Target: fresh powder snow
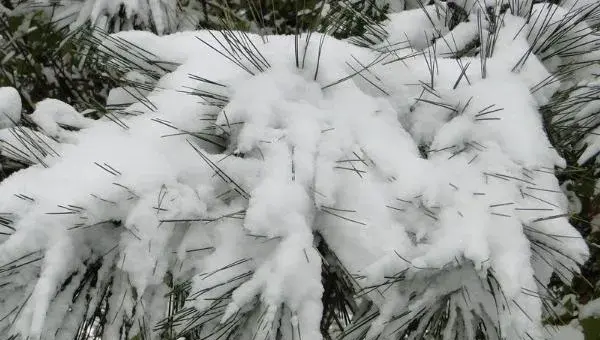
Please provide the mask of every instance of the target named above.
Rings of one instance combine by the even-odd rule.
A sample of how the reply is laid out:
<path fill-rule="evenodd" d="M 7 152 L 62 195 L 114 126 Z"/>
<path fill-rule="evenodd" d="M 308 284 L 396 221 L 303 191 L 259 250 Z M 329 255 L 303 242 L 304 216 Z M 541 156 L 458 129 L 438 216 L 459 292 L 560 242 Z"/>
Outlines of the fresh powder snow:
<path fill-rule="evenodd" d="M 162 76 L 145 98 L 94 122 L 69 105 L 50 98 L 39 103 L 30 118 L 40 130 L 12 127 L 21 114 L 16 91 L 0 88 L 0 110 L 11 120 L 0 119 L 3 156 L 33 164 L 0 182 L 0 218 L 9 222 L 0 225 L 0 272 L 12 270 L 10 281 L 0 281 L 0 300 L 7 317 L 0 316 L 0 333 L 39 339 L 64 339 L 77 333 L 78 326 L 99 308 L 109 307 L 103 339 L 120 339 L 124 320 L 131 320 L 129 335 L 141 333 L 142 322 L 153 326 L 162 323 L 170 303 L 168 282 L 188 282 L 190 292 L 173 332 L 185 339 L 193 328 L 198 339 L 216 339 L 234 328 L 235 339 L 274 339 L 278 329 L 284 339 L 322 339 L 320 324 L 323 310 L 321 272 L 325 260 L 315 245 L 325 242 L 362 292 L 371 321 L 346 334 L 347 339 L 393 339 L 409 327 L 411 320 L 423 320 L 415 326 L 423 332 L 440 309 L 448 310 L 443 339 L 475 339 L 478 325 L 498 332 L 502 339 L 547 339 L 549 334 L 542 324 L 543 300 L 552 271 L 567 283 L 589 255 L 585 242 L 568 221 L 568 201 L 552 171 L 566 163 L 548 141 L 539 110 L 560 87 L 559 81 L 539 88 L 552 74 L 553 63 L 530 53 L 538 23 L 506 12 L 500 22 L 487 22 L 481 11 L 473 10 L 469 20 L 446 32 L 436 5 L 392 14 L 385 27 L 390 36 L 373 48 L 363 48 L 324 35 L 262 36 L 237 32 L 189 31 L 161 37 L 145 32 L 122 32 L 104 41 L 102 47 L 125 54 L 129 42 L 144 51 L 138 63 L 151 59 L 179 66 Z M 87 302 L 73 302 L 74 286 L 61 287 L 65 279 L 82 280 L 90 263 L 98 263 Z M 480 39 L 484 56 L 454 56 L 474 39 Z M 114 89 L 108 105 L 131 101 L 130 90 Z M 108 287 L 112 290 L 104 307 L 100 295 Z M 9 266 L 35 260 L 26 267 Z M 534 10 L 549 10 L 535 4 Z"/>

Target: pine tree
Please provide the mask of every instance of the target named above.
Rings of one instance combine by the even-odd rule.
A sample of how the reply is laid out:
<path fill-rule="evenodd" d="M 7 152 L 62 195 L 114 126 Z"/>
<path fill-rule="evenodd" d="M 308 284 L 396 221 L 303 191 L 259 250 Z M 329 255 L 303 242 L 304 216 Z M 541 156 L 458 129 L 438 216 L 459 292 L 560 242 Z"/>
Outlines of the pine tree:
<path fill-rule="evenodd" d="M 40 12 L 33 12 L 20 16 L 0 14 L 0 57 L 2 64 L 0 71 L 0 86 L 8 86 L 16 88 L 23 97 L 23 107 L 28 112 L 32 112 L 37 102 L 47 98 L 57 98 L 69 103 L 81 110 L 101 107 L 110 88 L 119 84 L 103 75 L 102 61 L 97 58 L 94 52 L 80 43 L 80 39 L 87 37 L 89 31 L 83 28 L 71 32 L 65 28 L 59 29 Z"/>
<path fill-rule="evenodd" d="M 58 29 L 65 27 L 76 29 L 88 24 L 107 32 L 118 32 L 124 30 L 147 30 L 159 34 L 164 34 L 201 28 L 207 29 L 234 28 L 244 30 L 260 31 L 264 34 L 293 34 L 311 27 L 311 23 L 324 15 L 323 11 L 331 13 L 331 18 L 343 16 L 346 20 L 341 21 L 350 27 L 342 27 L 337 36 L 342 34 L 357 33 L 357 29 L 369 23 L 373 23 L 373 19 L 382 19 L 387 8 L 387 1 L 365 0 L 320 1 L 310 0 L 297 1 L 293 0 L 146 0 L 116 1 L 94 0 L 60 0 L 48 2 L 6 0 L 4 8 L 11 10 L 16 15 L 42 11 Z M 369 22 L 364 22 L 364 18 L 369 18 Z"/>
<path fill-rule="evenodd" d="M 348 16 L 319 16 L 306 28 L 310 31 L 286 36 L 244 33 L 231 27 L 216 31 L 187 32 L 160 37 L 146 32 L 96 33 L 84 41 L 124 84 L 110 91 L 101 119 L 90 119 L 68 104 L 51 98 L 40 101 L 24 125 L 14 118 L 4 120 L 0 135 L 2 156 L 26 166 L 0 183 L 0 334 L 11 339 L 225 339 L 548 339 L 543 320 L 553 315 L 558 297 L 549 287 L 552 275 L 567 285 L 589 255 L 584 239 L 569 222 L 569 205 L 556 174 L 567 174 L 574 154 L 595 155 L 590 139 L 596 123 L 585 121 L 585 130 L 571 122 L 596 109 L 588 98 L 596 83 L 582 82 L 598 73 L 596 42 L 599 6 L 510 1 L 493 5 L 475 0 L 452 3 L 406 4 L 382 26 L 363 18 L 366 25 L 354 26 Z M 0 90 L 0 112 L 12 117 L 20 103 L 13 89 Z M 330 37 L 341 27 L 358 27 L 360 36 L 341 41 Z M 573 111 L 570 104 L 584 99 L 584 109 Z"/>

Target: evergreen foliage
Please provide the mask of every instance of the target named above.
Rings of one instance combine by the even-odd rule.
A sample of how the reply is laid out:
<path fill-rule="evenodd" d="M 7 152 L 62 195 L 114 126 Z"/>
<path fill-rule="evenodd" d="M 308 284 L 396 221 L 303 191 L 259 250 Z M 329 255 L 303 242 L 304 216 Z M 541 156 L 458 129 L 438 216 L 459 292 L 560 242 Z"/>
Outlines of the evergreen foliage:
<path fill-rule="evenodd" d="M 0 166 L 0 222 L 0 337 L 11 339 L 227 339 L 546 339 L 556 325 L 576 324 L 581 306 L 600 297 L 600 250 L 599 73 L 600 5 L 592 1 L 421 2 L 329 1 L 195 1 L 183 2 L 139 2 L 140 6 L 87 2 L 61 3 L 34 9 L 30 2 L 2 2 L 12 13 L 0 15 L 0 86 L 11 86 L 20 92 L 23 116 L 0 120 Z M 320 137 L 334 131 L 312 154 L 305 147 L 315 130 Z M 134 28 L 165 34 L 183 30 L 203 29 L 165 37 L 120 31 Z M 0 87 L 0 113 L 8 117 L 6 105 L 15 94 Z M 580 321 L 591 340 L 597 326 L 589 315 Z M 501 243 L 485 257 L 478 246 L 493 247 Z M 448 170 L 442 175 L 423 163 Z M 349 118 L 336 120 L 337 109 Z M 514 97 L 501 98 L 494 91 Z"/>

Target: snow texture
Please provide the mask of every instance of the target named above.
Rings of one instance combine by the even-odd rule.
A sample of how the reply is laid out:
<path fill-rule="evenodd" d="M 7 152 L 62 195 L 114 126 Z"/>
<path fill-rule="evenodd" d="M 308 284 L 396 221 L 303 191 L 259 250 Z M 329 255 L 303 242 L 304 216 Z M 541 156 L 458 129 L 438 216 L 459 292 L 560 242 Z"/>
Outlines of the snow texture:
<path fill-rule="evenodd" d="M 19 122 L 21 117 L 21 99 L 17 90 L 11 87 L 0 87 L 0 129 L 8 128 L 13 126 Z"/>
<path fill-rule="evenodd" d="M 568 325 L 566 326 L 559 326 L 558 329 L 551 331 L 552 335 L 549 340 L 585 340 L 583 333 L 580 330 Z"/>
<path fill-rule="evenodd" d="M 592 318 L 600 318 L 600 299 L 596 299 L 591 301 L 590 301 L 583 306 L 580 310 L 579 318 L 581 319 Z"/>
<path fill-rule="evenodd" d="M 229 331 L 235 339 L 275 339 L 278 328 L 284 339 L 323 339 L 319 328 L 322 310 L 321 257 L 315 245 L 323 238 L 376 312 L 372 322 L 353 325 L 358 331 L 346 335 L 348 339 L 395 339 L 416 318 L 422 332 L 445 310 L 449 312 L 443 339 L 474 339 L 479 324 L 504 339 L 544 339 L 548 336 L 541 323 L 545 288 L 554 270 L 567 282 L 589 254 L 584 241 L 568 221 L 567 201 L 552 170 L 565 165 L 545 135 L 539 109 L 560 86 L 551 84 L 532 94 L 530 90 L 552 74 L 535 54 L 523 59 L 531 45 L 526 32 L 536 24 L 506 13 L 495 27 L 496 50 L 487 57 L 471 56 L 453 59 L 452 33 L 427 25 L 426 13 L 417 8 L 390 17 L 388 41 L 371 50 L 314 33 L 308 45 L 302 35 L 297 59 L 294 36 L 257 36 L 231 32 L 244 44 L 243 52 L 227 52 L 224 33 L 205 31 L 178 33 L 163 37 L 143 32 L 122 32 L 115 36 L 144 48 L 158 60 L 180 65 L 162 78 L 147 98 L 96 122 L 87 119 L 65 104 L 50 99 L 39 103 L 32 117 L 40 131 L 9 127 L 0 133 L 5 142 L 18 147 L 33 165 L 0 182 L 0 305 L 0 334 L 19 334 L 30 339 L 65 339 L 100 307 L 102 292 L 111 287 L 103 339 L 117 339 L 127 327 L 130 336 L 140 333 L 140 324 L 157 325 L 169 307 L 167 282 L 188 282 L 190 293 L 183 310 L 186 316 L 174 331 L 184 337 L 194 328 L 199 339 L 215 339 Z M 76 285 L 61 286 L 69 278 L 85 287 L 89 301 L 71 298 Z M 478 36 L 476 26 L 464 23 L 456 42 Z M 97 267 L 93 286 L 85 277 L 91 263 Z M 91 11 L 99 15 L 102 9 L 94 5 Z M 114 92 L 115 103 L 124 95 Z"/>

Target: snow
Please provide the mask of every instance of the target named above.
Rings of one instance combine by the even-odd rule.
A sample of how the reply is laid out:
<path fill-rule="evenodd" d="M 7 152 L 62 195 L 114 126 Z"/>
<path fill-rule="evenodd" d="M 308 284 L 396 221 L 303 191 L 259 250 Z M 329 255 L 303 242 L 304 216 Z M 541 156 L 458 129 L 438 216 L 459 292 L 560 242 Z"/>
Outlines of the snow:
<path fill-rule="evenodd" d="M 600 9 L 598 2 L 594 0 L 565 0 L 561 3 L 561 7 L 569 10 L 573 12 L 581 15 L 587 11 L 596 10 Z M 600 19 L 597 16 L 591 15 L 586 17 L 586 20 L 591 27 L 600 23 Z"/>
<path fill-rule="evenodd" d="M 35 110 L 29 117 L 48 136 L 56 138 L 67 138 L 71 134 L 62 127 L 66 126 L 78 129 L 90 127 L 93 122 L 93 120 L 84 117 L 71 106 L 61 101 L 54 99 L 44 99 L 36 104 Z"/>
<path fill-rule="evenodd" d="M 21 115 L 21 99 L 19 94 L 17 90 L 11 87 L 0 87 L 0 129 L 8 128 L 13 126 L 20 121 Z"/>
<path fill-rule="evenodd" d="M 422 332 L 441 304 L 448 303 L 453 321 L 443 331 L 447 340 L 464 327 L 464 339 L 475 339 L 474 323 L 481 321 L 490 329 L 498 327 L 506 339 L 543 339 L 541 288 L 555 269 L 566 282 L 588 255 L 586 244 L 566 218 L 568 203 L 552 170 L 565 164 L 546 137 L 539 109 L 559 87 L 551 85 L 531 95 L 530 89 L 551 75 L 536 55 L 519 62 L 531 45 L 521 27 L 530 27 L 523 18 L 506 15 L 499 31 L 497 52 L 489 56 L 484 77 L 480 57 L 463 57 L 469 68 L 462 73 L 456 60 L 432 47 L 431 36 L 444 34 L 442 21 L 431 24 L 421 10 L 411 10 L 392 16 L 388 25 L 389 40 L 377 49 L 391 49 L 394 43 L 410 39 L 408 47 L 387 55 L 316 34 L 307 49 L 304 69 L 295 67 L 294 36 L 237 36 L 257 46 L 252 55 L 222 50 L 225 38 L 215 31 L 184 32 L 162 37 L 142 32 L 122 32 L 114 37 L 137 44 L 159 60 L 181 65 L 161 78 L 144 103 L 136 102 L 107 118 L 92 122 L 68 105 L 49 98 L 39 103 L 30 118 L 52 143 L 54 153 L 31 158 L 33 165 L 0 182 L 0 212 L 13 216 L 10 235 L 0 234 L 0 264 L 11 262 L 33 251 L 44 254 L 43 261 L 25 269 L 0 290 L 0 301 L 10 307 L 25 303 L 15 325 L 1 319 L 0 326 L 33 338 L 59 339 L 58 335 L 76 331 L 75 313 L 54 313 L 71 304 L 59 291 L 64 278 L 91 260 L 104 259 L 96 281 L 111 288 L 109 320 L 135 319 L 153 325 L 160 321 L 167 304 L 165 278 L 171 274 L 177 282 L 189 281 L 192 294 L 184 304 L 193 311 L 200 338 L 216 339 L 223 325 L 237 325 L 239 334 L 273 338 L 279 322 L 286 323 L 285 331 L 306 339 L 319 340 L 322 309 L 321 258 L 315 247 L 315 234 L 320 234 L 361 288 L 382 285 L 364 295 L 382 312 L 372 325 L 363 326 L 369 337 L 393 338 L 406 327 L 408 318 L 419 318 Z M 122 104 L 130 99 L 124 89 L 111 91 L 110 104 Z M 476 26 L 460 24 L 458 41 L 469 41 Z M 106 325 L 105 339 L 118 339 L 121 321 Z M 374 60 L 380 61 L 359 76 L 336 83 Z M 220 55 L 207 44 L 233 56 L 241 66 Z M 14 128 L 0 131 L 2 138 L 14 137 Z M 405 279 L 391 284 L 388 279 L 401 273 Z M 123 48 L 110 39 L 106 47 Z M 133 322 L 132 335 L 141 325 Z M 322 52 L 316 42 L 323 38 Z"/>
<path fill-rule="evenodd" d="M 583 319 L 595 317 L 595 318 L 600 317 L 600 299 L 597 299 L 590 301 L 583 306 L 580 310 L 579 316 L 581 320 L 582 319 Z"/>
<path fill-rule="evenodd" d="M 412 47 L 418 50 L 422 49 L 429 45 L 432 39 L 439 36 L 442 27 L 445 19 L 444 16 L 445 11 L 438 8 L 434 5 L 424 7 L 426 11 L 419 10 L 414 10 L 397 12 L 389 14 L 389 20 L 385 28 L 389 35 L 388 39 L 393 43 L 397 43 L 401 41 L 409 42 Z"/>
<path fill-rule="evenodd" d="M 595 158 L 600 151 L 600 138 L 597 137 L 600 130 L 597 126 L 598 122 L 598 117 L 597 113 L 600 108 L 600 98 L 597 98 L 597 93 L 600 89 L 600 82 L 594 80 L 581 84 L 581 87 L 570 93 L 570 98 L 575 104 L 567 110 L 564 114 L 557 117 L 557 121 L 572 119 L 579 123 L 578 125 L 590 129 L 589 133 L 585 135 L 578 145 L 584 149 L 578 160 L 578 164 L 583 164 Z M 592 95 L 591 100 L 582 99 L 589 95 Z"/>
<path fill-rule="evenodd" d="M 558 326 L 556 330 L 551 330 L 552 336 L 550 340 L 585 340 L 583 333 L 578 329 L 568 325 L 566 326 Z"/>
<path fill-rule="evenodd" d="M 196 23 L 193 19 L 199 16 L 201 5 L 196 1 L 189 1 L 184 6 L 172 0 L 128 0 L 124 1 L 108 0 L 58 0 L 54 9 L 40 6 L 48 3 L 47 0 L 18 3 L 14 12 L 19 13 L 42 9 L 49 15 L 56 24 L 58 28 L 69 27 L 74 30 L 88 23 L 95 27 L 105 31 L 133 30 L 134 26 L 148 28 L 152 25 L 153 30 L 159 34 L 171 33 L 178 30 L 193 29 Z M 123 18 L 118 16 L 122 7 L 124 14 Z M 120 20 L 110 20 L 116 17 Z"/>

